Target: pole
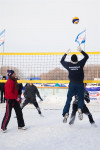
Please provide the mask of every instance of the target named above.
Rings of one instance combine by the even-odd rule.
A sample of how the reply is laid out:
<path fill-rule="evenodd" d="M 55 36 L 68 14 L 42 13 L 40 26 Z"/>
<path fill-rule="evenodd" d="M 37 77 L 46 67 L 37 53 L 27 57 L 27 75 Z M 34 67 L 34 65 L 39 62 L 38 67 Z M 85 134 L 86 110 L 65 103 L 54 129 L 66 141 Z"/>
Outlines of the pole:
<path fill-rule="evenodd" d="M 3 65 L 3 55 L 2 56 L 2 67 Z M 4 54 L 4 43 L 3 45 L 3 52 Z"/>
<path fill-rule="evenodd" d="M 3 50 L 2 55 L 4 52 L 4 48 L 5 36 L 5 28 L 1 33 L 2 42 L 4 43 L 1 43 L 3 47 Z M 3 54 L 2 56 L 2 60 L 1 64 L 2 62 L 1 67 L 1 76 L 2 74 L 3 62 Z"/>
<path fill-rule="evenodd" d="M 84 52 L 85 50 L 85 41 L 84 43 Z"/>
<path fill-rule="evenodd" d="M 2 62 L 1 71 L 1 75 L 3 75 L 3 54 L 2 56 Z M 4 53 L 4 43 L 3 46 L 3 52 L 1 53 Z"/>
<path fill-rule="evenodd" d="M 85 48 L 86 36 L 86 27 L 85 29 L 85 39 L 84 46 L 84 50 L 85 52 Z"/>

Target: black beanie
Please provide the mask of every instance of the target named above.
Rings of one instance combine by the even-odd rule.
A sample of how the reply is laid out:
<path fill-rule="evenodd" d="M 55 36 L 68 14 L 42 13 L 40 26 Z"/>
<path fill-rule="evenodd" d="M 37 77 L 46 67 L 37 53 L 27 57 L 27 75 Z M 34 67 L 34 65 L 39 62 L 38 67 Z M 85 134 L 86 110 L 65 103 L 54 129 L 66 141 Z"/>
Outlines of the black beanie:
<path fill-rule="evenodd" d="M 71 57 L 71 61 L 76 62 L 78 61 L 77 55 L 73 54 Z"/>
<path fill-rule="evenodd" d="M 7 73 L 9 77 L 13 75 L 12 74 L 14 73 L 14 70 L 7 70 Z"/>

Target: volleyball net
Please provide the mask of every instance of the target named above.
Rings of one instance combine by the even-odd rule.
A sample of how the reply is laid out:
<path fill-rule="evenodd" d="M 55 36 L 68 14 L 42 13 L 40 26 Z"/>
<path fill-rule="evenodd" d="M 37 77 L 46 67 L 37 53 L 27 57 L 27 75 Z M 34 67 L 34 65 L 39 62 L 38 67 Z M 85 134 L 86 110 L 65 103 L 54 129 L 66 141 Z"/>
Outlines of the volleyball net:
<path fill-rule="evenodd" d="M 20 83 L 31 83 L 29 82 L 36 83 L 69 83 L 68 76 L 68 71 L 61 65 L 60 61 L 62 57 L 64 54 L 64 52 L 46 53 L 42 52 L 44 53 L 0 53 L 0 73 L 1 77 L 3 76 L 7 76 L 7 70 L 14 70 L 18 78 Z M 89 83 L 100 83 L 100 52 L 87 52 L 87 53 L 89 56 L 89 58 L 85 65 L 84 70 L 84 76 L 85 74 L 84 82 Z M 70 61 L 72 53 L 78 55 L 78 60 L 80 60 L 84 57 L 83 56 L 81 53 L 77 52 L 71 52 L 66 58 L 65 60 Z M 1 78 L 0 81 L 1 82 L 3 82 Z"/>

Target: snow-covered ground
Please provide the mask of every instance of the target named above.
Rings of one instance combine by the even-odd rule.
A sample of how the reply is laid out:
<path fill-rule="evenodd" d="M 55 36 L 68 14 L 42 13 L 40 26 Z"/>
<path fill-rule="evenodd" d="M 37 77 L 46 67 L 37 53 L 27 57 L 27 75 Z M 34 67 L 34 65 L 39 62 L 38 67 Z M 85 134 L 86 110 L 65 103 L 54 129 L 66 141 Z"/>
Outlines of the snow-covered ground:
<path fill-rule="evenodd" d="M 13 109 L 12 114 L 12 116 L 7 128 L 8 128 L 7 133 L 4 133 L 0 132 L 0 150 L 75 150 L 100 150 L 100 104 L 99 100 L 97 101 L 91 101 L 88 105 L 89 108 L 91 112 L 96 123 L 97 127 L 92 126 L 89 122 L 88 118 L 84 114 L 84 117 L 82 121 L 78 120 L 78 117 L 76 116 L 75 124 L 71 126 L 68 124 L 69 120 L 69 118 L 66 124 L 62 123 L 62 119 L 63 119 L 62 115 L 62 111 L 64 104 L 66 100 L 66 96 L 48 95 L 49 96 L 44 96 L 44 101 L 39 103 L 41 109 L 44 116 L 44 117 L 39 116 L 36 109 L 32 105 L 28 105 L 23 109 L 23 113 L 25 122 L 27 128 L 28 129 L 24 131 L 20 130 L 20 132 L 17 128 L 17 122 L 15 117 L 14 119 L 15 113 Z M 5 104 L 0 104 L 0 125 L 5 112 Z"/>

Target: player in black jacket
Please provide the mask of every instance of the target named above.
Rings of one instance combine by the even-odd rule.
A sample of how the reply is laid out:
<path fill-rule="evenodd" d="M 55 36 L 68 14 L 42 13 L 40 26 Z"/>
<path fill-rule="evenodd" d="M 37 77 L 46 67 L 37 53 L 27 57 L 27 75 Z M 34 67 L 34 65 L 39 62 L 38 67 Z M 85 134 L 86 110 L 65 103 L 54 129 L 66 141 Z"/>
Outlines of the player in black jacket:
<path fill-rule="evenodd" d="M 5 96 L 4 98 L 5 94 L 5 83 L 0 83 L 1 95 L 1 103 L 3 103 L 4 102 L 5 104 Z M 6 80 L 6 76 L 3 76 L 2 80 Z"/>
<path fill-rule="evenodd" d="M 25 91 L 24 94 L 25 100 L 22 105 L 21 107 L 22 109 L 29 103 L 34 105 L 38 111 L 39 114 L 42 115 L 41 111 L 38 104 L 36 100 L 36 94 L 40 99 L 42 101 L 44 100 L 42 99 L 38 90 L 36 86 L 31 83 L 30 83 L 26 85 L 28 86 L 25 87 Z"/>
<path fill-rule="evenodd" d="M 18 96 L 20 99 L 19 103 L 21 103 L 21 97 L 22 93 L 23 85 L 22 83 L 18 83 Z M 17 78 L 16 76 L 16 80 L 20 80 Z"/>
<path fill-rule="evenodd" d="M 67 100 L 63 110 L 63 114 L 62 114 L 64 118 L 63 121 L 65 124 L 67 121 L 67 119 L 69 115 L 70 104 L 73 96 L 76 90 L 76 93 L 79 99 L 78 105 L 79 119 L 81 120 L 83 119 L 82 110 L 83 112 L 84 96 L 84 86 L 83 82 L 84 78 L 84 73 L 83 68 L 86 62 L 89 57 L 88 56 L 81 48 L 82 47 L 78 47 L 77 51 L 78 50 L 79 51 L 83 54 L 84 58 L 82 60 L 78 61 L 78 59 L 76 55 L 75 54 L 71 56 L 71 62 L 65 61 L 65 59 L 68 53 L 70 53 L 70 50 L 67 51 L 62 58 L 61 61 L 60 61 L 63 66 L 63 67 L 67 69 L 69 73 L 69 80 L 70 80 L 68 92 L 67 96 Z"/>
<path fill-rule="evenodd" d="M 69 124 L 72 125 L 70 124 L 74 124 L 75 119 L 77 110 L 78 110 L 78 99 L 77 95 L 75 95 L 75 99 L 72 105 L 72 111 L 70 120 Z M 93 119 L 92 115 L 87 107 L 85 103 L 84 102 L 83 109 L 83 113 L 87 115 L 89 119 L 89 121 L 90 123 L 95 125 L 95 123 Z M 90 101 L 89 94 L 87 90 L 86 89 L 86 82 L 84 85 L 84 99 L 88 104 Z"/>

